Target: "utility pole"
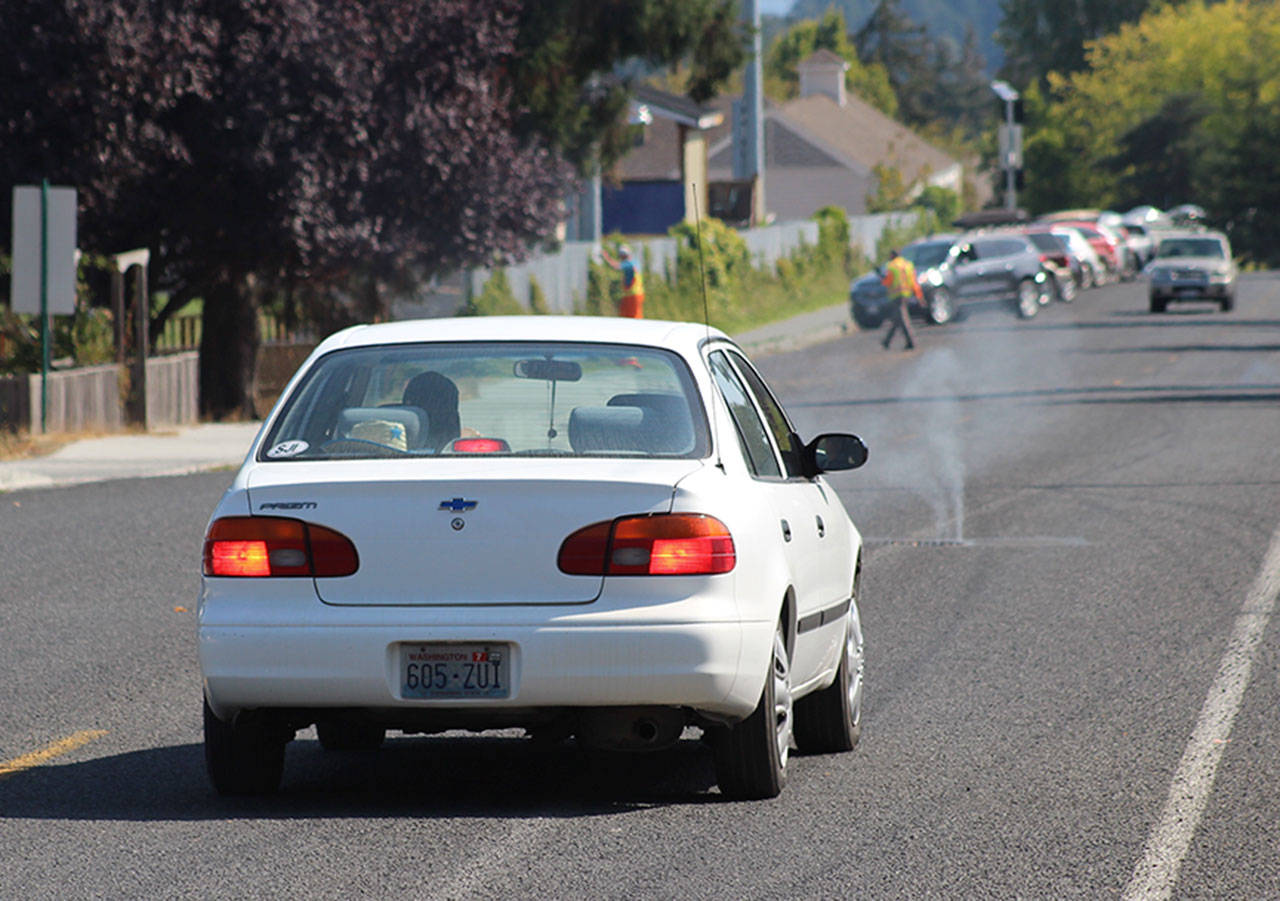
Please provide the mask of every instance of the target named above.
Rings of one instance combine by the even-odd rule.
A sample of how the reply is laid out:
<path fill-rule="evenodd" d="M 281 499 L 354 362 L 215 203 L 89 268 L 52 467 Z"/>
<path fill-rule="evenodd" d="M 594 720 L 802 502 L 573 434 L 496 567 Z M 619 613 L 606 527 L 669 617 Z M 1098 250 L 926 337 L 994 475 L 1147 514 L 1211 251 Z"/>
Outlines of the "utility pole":
<path fill-rule="evenodd" d="M 744 19 L 752 32 L 751 55 L 744 73 L 744 91 L 742 100 L 734 110 L 734 132 L 740 144 L 734 155 L 734 179 L 741 181 L 752 180 L 752 224 L 763 223 L 766 217 L 762 55 L 761 21 L 758 0 L 744 0 Z"/>

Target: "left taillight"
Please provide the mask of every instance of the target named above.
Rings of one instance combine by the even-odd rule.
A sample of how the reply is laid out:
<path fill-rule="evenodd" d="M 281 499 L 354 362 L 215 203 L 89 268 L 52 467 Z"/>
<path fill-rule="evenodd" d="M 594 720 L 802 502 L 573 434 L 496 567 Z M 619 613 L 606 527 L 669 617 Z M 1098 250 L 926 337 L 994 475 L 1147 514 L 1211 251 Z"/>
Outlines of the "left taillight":
<path fill-rule="evenodd" d="M 352 575 L 358 568 L 359 562 L 354 544 L 345 536 L 335 530 L 291 518 L 252 516 L 232 516 L 217 519 L 210 526 L 204 541 L 203 572 L 207 576 L 250 577 L 330 577 Z"/>
<path fill-rule="evenodd" d="M 558 556 L 560 571 L 573 575 L 707 575 L 730 572 L 736 564 L 736 551 L 730 531 L 720 520 L 704 514 L 662 514 L 624 517 L 587 526 L 573 533 L 562 543 Z"/>

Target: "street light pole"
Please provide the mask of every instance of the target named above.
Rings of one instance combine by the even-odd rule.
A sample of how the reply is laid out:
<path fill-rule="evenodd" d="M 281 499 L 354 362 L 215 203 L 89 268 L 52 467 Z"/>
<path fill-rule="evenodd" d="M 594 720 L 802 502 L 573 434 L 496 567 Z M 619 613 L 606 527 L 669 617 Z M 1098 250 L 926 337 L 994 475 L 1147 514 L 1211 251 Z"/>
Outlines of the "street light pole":
<path fill-rule="evenodd" d="M 1015 122 L 1015 104 L 1020 98 L 1020 94 L 1006 82 L 999 80 L 991 82 L 992 89 L 1005 104 L 1005 124 L 1002 130 L 1000 145 L 1001 165 L 1004 170 L 1006 183 L 1005 208 L 1011 212 L 1017 209 L 1016 194 L 1016 173 L 1021 164 L 1021 126 Z"/>

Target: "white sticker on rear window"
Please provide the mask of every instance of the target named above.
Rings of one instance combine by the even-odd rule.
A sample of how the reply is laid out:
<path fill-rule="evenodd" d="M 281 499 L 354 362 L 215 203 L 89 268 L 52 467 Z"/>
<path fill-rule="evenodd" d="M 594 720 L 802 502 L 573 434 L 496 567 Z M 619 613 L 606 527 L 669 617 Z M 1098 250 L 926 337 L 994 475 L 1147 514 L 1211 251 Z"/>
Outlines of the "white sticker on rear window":
<path fill-rule="evenodd" d="M 288 440 L 280 443 L 271 448 L 265 455 L 270 458 L 282 458 L 296 456 L 306 451 L 309 447 L 309 443 L 304 440 Z"/>

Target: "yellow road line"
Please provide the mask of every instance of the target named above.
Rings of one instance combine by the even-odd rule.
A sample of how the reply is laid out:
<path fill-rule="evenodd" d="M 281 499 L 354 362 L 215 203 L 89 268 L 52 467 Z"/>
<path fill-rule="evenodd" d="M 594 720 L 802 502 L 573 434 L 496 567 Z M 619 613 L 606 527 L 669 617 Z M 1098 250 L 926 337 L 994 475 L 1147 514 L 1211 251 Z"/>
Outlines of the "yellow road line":
<path fill-rule="evenodd" d="M 18 757 L 0 764 L 0 781 L 11 775 L 40 765 L 54 758 L 67 753 L 106 735 L 107 730 L 85 730 L 55 742 L 39 750 Z"/>

